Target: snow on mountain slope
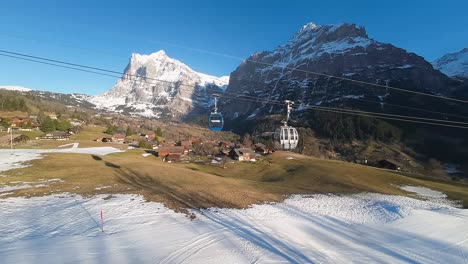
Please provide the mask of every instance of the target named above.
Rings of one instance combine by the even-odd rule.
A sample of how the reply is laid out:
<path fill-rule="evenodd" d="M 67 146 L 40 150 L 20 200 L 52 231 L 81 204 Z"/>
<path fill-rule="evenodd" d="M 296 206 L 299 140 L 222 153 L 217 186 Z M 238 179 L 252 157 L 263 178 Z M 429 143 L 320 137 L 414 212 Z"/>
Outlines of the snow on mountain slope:
<path fill-rule="evenodd" d="M 436 70 L 422 57 L 390 44 L 377 41 L 367 35 L 365 28 L 352 24 L 344 23 L 333 25 L 317 25 L 310 22 L 301 28 L 285 43 L 270 51 L 264 51 L 255 53 L 241 63 L 231 74 L 227 93 L 243 94 L 280 101 L 292 100 L 303 109 L 311 105 L 320 105 L 327 102 L 329 106 L 345 106 L 370 111 L 388 111 L 384 103 L 397 104 L 411 103 L 411 96 L 402 95 L 385 89 L 362 85 L 343 79 L 351 79 L 382 86 L 396 86 L 400 88 L 436 94 L 447 94 L 460 88 L 462 84 L 453 82 L 443 74 Z M 225 100 L 226 104 L 222 105 L 226 118 L 246 117 L 253 114 L 258 116 L 276 113 L 282 110 L 282 106 L 260 105 L 255 102 L 238 104 Z M 363 99 L 375 104 L 363 103 Z M 398 114 L 399 109 L 390 109 Z"/>
<path fill-rule="evenodd" d="M 0 86 L 0 89 L 8 90 L 17 91 L 23 91 L 21 92 L 27 91 L 31 91 L 31 89 L 19 86 Z"/>
<path fill-rule="evenodd" d="M 194 71 L 186 65 L 179 61 L 168 57 L 164 51 L 161 50 L 149 55 L 144 55 L 133 53 L 124 74 L 110 90 L 104 93 L 91 98 L 90 102 L 94 104 L 99 108 L 120 112 L 126 112 L 151 117 L 161 117 L 163 114 L 172 117 L 186 114 L 195 107 L 205 108 L 211 106 L 211 93 L 223 91 L 226 87 L 228 83 L 228 77 L 216 77 Z"/>
<path fill-rule="evenodd" d="M 468 48 L 464 48 L 463 50 L 453 53 L 447 54 L 440 58 L 436 60 L 432 63 L 435 69 L 439 70 L 445 74 L 452 77 L 463 77 L 468 78 Z"/>

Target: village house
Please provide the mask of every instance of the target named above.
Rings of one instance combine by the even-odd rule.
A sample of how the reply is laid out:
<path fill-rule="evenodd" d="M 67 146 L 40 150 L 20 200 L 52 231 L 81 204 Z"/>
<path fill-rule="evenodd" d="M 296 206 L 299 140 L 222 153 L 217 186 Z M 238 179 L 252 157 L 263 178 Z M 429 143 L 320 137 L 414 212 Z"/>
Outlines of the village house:
<path fill-rule="evenodd" d="M 159 144 L 159 147 L 171 147 L 176 145 L 176 142 L 172 140 L 167 140 L 169 141 L 165 141 Z"/>
<path fill-rule="evenodd" d="M 192 152 L 193 150 L 192 142 L 191 142 L 188 140 L 184 140 L 180 142 L 180 145 L 185 148 L 183 149 L 187 152 Z"/>
<path fill-rule="evenodd" d="M 392 170 L 401 171 L 402 166 L 401 163 L 398 162 L 390 159 L 384 159 L 376 162 L 376 166 L 380 168 L 388 169 Z"/>
<path fill-rule="evenodd" d="M 175 162 L 180 162 L 181 160 L 181 155 L 179 154 L 169 154 L 165 156 L 164 155 L 163 161 L 166 162 L 170 162 L 168 163 Z"/>
<path fill-rule="evenodd" d="M 125 141 L 126 135 L 125 133 L 115 133 L 112 137 L 112 141 L 118 142 L 122 142 Z"/>
<path fill-rule="evenodd" d="M 40 137 L 40 139 L 49 140 L 69 140 L 70 138 L 70 133 L 62 131 L 55 131 L 53 132 L 49 132 Z"/>
<path fill-rule="evenodd" d="M 73 135 L 74 134 L 75 134 L 79 133 L 80 129 L 80 127 L 78 126 L 74 126 L 70 128 L 69 127 L 68 132 Z"/>
<path fill-rule="evenodd" d="M 70 121 L 70 125 L 74 127 L 80 127 L 84 125 L 84 122 L 76 119 L 74 119 Z"/>
<path fill-rule="evenodd" d="M 240 161 L 256 161 L 255 159 L 256 155 L 253 149 L 249 148 L 235 148 L 230 151 L 229 155 L 232 159 Z"/>
<path fill-rule="evenodd" d="M 158 156 L 160 157 L 164 157 L 168 155 L 173 154 L 183 155 L 185 151 L 183 146 L 159 146 L 158 149 Z"/>
<path fill-rule="evenodd" d="M 271 149 L 269 148 L 265 145 L 261 143 L 256 143 L 254 146 L 255 152 L 263 155 L 271 153 Z"/>
<path fill-rule="evenodd" d="M 57 114 L 48 114 L 48 117 L 53 120 L 57 120 L 58 119 Z"/>

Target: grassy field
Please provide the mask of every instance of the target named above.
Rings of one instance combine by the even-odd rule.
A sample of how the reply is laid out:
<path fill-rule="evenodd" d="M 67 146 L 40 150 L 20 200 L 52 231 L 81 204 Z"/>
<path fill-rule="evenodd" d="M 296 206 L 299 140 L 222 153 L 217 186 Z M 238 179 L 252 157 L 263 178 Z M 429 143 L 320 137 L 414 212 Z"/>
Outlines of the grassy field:
<path fill-rule="evenodd" d="M 25 131 L 17 132 L 13 135 L 14 137 L 22 134 L 27 135 L 32 140 L 26 143 L 14 146 L 14 148 L 19 149 L 46 149 L 57 148 L 61 145 L 78 142 L 80 147 L 95 147 L 110 146 L 115 147 L 121 149 L 127 149 L 128 146 L 120 143 L 105 143 L 94 141 L 99 138 L 111 136 L 102 132 L 107 128 L 99 126 L 85 126 L 78 134 L 72 135 L 68 141 L 41 140 L 34 139 L 44 134 L 43 132 L 39 131 Z M 0 148 L 10 148 L 10 145 L 1 145 Z M 0 136 L 6 135 L 6 132 L 0 132 Z"/>
<path fill-rule="evenodd" d="M 264 160 L 256 163 L 228 163 L 224 169 L 219 165 L 207 165 L 187 163 L 168 164 L 153 156 L 143 157 L 144 150 L 133 150 L 125 152 L 101 156 L 78 154 L 50 154 L 39 160 L 32 161 L 30 167 L 12 170 L 3 173 L 5 177 L 0 177 L 0 183 L 12 186 L 26 184 L 34 185 L 50 181 L 43 187 L 21 189 L 1 197 L 18 196 L 35 196 L 67 192 L 90 196 L 103 193 L 109 194 L 126 193 L 142 194 L 147 200 L 162 202 L 170 208 L 182 211 L 186 208 L 225 207 L 244 208 L 254 203 L 270 201 L 279 201 L 292 194 L 304 194 L 327 193 L 344 194 L 364 192 L 373 192 L 398 195 L 412 195 L 400 189 L 397 185 L 416 185 L 442 191 L 448 195 L 450 199 L 462 201 L 464 206 L 468 208 L 468 186 L 413 178 L 392 172 L 344 162 L 313 158 L 289 153 L 278 152 Z"/>

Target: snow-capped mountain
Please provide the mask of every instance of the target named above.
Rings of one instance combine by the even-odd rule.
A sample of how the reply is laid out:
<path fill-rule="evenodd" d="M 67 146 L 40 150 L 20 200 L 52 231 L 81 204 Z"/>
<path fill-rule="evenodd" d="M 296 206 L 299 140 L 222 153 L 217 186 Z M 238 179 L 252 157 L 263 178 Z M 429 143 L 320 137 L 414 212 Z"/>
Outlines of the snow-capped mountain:
<path fill-rule="evenodd" d="M 448 95 L 463 85 L 455 82 L 433 68 L 431 64 L 416 54 L 407 52 L 403 49 L 369 38 L 364 28 L 348 23 L 321 26 L 310 23 L 305 25 L 285 44 L 278 46 L 275 50 L 255 53 L 241 63 L 235 71 L 231 73 L 228 92 L 253 96 L 275 100 L 294 100 L 300 109 L 313 105 L 338 105 L 376 111 L 386 111 L 385 103 L 404 104 L 415 106 L 428 103 L 428 101 L 414 100 L 414 96 L 388 89 L 350 82 L 345 78 L 428 93 Z M 232 99 L 224 106 L 229 117 L 254 117 L 261 114 L 278 112 L 282 108 L 268 104 L 259 105 L 253 102 L 235 103 Z M 327 75 L 337 76 L 344 79 L 331 78 Z"/>
<path fill-rule="evenodd" d="M 31 91 L 31 89 L 19 86 L 0 86 L 0 89 L 6 90 L 17 91 L 24 92 L 28 91 Z"/>
<path fill-rule="evenodd" d="M 157 118 L 164 117 L 170 118 L 183 116 L 199 109 L 205 109 L 211 106 L 212 102 L 211 94 L 224 91 L 228 83 L 229 77 L 216 77 L 197 72 L 193 70 L 183 63 L 169 57 L 161 50 L 149 55 L 144 55 L 133 53 L 123 75 L 111 89 L 90 99 L 91 103 L 95 104 L 97 108 Z"/>
<path fill-rule="evenodd" d="M 447 54 L 436 60 L 432 63 L 435 69 L 437 69 L 447 75 L 453 77 L 461 77 L 468 78 L 468 48 L 465 48 L 460 51 L 453 53 Z"/>
<path fill-rule="evenodd" d="M 92 98 L 88 95 L 76 93 L 67 94 L 47 91 L 42 90 L 38 90 L 27 88 L 20 86 L 10 86 L 0 85 L 0 90 L 7 90 L 13 92 L 30 95 L 37 98 L 43 99 L 47 101 L 55 102 L 71 107 L 78 107 L 91 109 L 95 106 L 88 101 Z"/>

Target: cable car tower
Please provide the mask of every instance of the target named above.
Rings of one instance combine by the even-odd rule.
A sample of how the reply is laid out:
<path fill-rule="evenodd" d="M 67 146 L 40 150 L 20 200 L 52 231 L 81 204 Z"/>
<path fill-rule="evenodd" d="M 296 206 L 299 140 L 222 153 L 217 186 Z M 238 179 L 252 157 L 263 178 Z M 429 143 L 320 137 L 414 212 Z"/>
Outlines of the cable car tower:
<path fill-rule="evenodd" d="M 220 113 L 218 113 L 217 102 L 218 97 L 219 99 L 219 95 L 217 94 L 213 94 L 214 102 L 214 107 L 213 112 L 210 113 L 208 122 L 209 128 L 210 130 L 215 131 L 220 131 L 223 129 L 224 123 L 224 119 L 222 114 Z"/>
<path fill-rule="evenodd" d="M 297 130 L 293 127 L 288 125 L 291 109 L 294 102 L 289 100 L 285 100 L 284 102 L 286 105 L 287 112 L 286 119 L 282 121 L 283 125 L 276 129 L 274 135 L 275 147 L 280 149 L 287 150 L 294 150 L 297 146 L 299 138 Z"/>

